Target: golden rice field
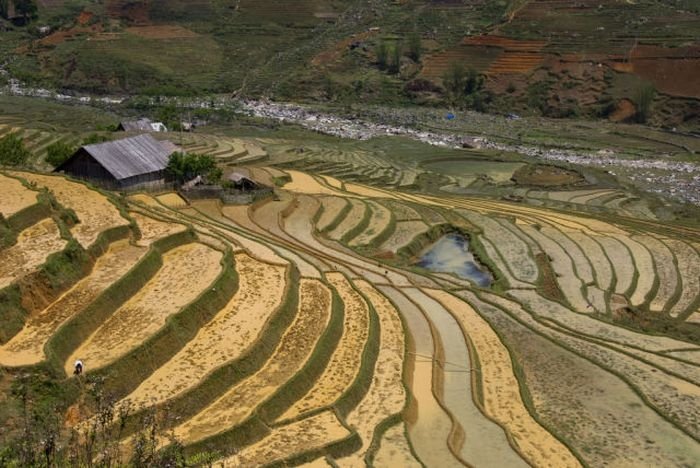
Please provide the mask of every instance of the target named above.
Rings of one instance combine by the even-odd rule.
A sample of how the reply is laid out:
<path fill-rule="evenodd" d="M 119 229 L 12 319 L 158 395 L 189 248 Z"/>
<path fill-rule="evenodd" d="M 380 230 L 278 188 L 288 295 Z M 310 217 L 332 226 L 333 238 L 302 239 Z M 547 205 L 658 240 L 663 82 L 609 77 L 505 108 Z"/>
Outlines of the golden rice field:
<path fill-rule="evenodd" d="M 157 421 L 151 448 L 164 452 L 180 446 L 192 466 L 300 466 L 457 467 L 696 466 L 700 451 L 700 229 L 629 217 L 592 216 L 587 212 L 457 195 L 427 195 L 345 180 L 326 166 L 323 176 L 296 169 L 255 167 L 250 174 L 288 182 L 275 190 L 277 197 L 247 206 L 225 206 L 218 200 L 187 201 L 175 193 L 115 195 L 63 177 L 16 171 L 0 173 L 0 219 L 11 234 L 0 249 L 0 355 L 2 399 L 9 401 L 13 379 L 38 371 L 64 389 L 59 436 L 85 444 L 94 428 L 109 429 L 116 452 L 125 457 L 141 439 L 144 421 Z M 441 270 L 420 261 L 447 235 L 463 238 L 477 269 L 490 272 L 490 283 L 482 284 L 461 269 Z M 226 164 L 247 156 L 263 158 L 260 141 L 185 136 L 187 149 L 213 155 Z M 575 206 L 614 200 L 614 189 L 531 192 L 532 198 Z M 113 405 L 113 412 L 100 412 L 94 398 L 96 384 Z M 452 249 L 439 262 L 459 266 L 464 251 Z M 66 285 L 55 279 L 74 263 L 77 271 Z M 76 358 L 86 365 L 82 376 L 72 374 Z M 8 429 L 20 423 L 0 410 Z M 0 446 L 10 440 L 10 430 L 0 433 Z M 372 154 L 357 154 L 370 165 Z M 75 219 L 61 215 L 70 208 Z"/>

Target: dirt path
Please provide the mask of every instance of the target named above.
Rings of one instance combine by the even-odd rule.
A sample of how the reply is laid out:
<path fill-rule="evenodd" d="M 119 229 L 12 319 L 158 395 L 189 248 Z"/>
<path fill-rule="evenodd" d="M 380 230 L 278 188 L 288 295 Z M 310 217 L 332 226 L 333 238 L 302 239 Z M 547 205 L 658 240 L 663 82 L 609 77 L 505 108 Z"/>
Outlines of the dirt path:
<path fill-rule="evenodd" d="M 71 374 L 74 360 L 82 359 L 88 369 L 94 369 L 107 365 L 141 344 L 159 330 L 170 316 L 192 301 L 208 287 L 220 273 L 222 253 L 200 243 L 191 243 L 172 250 L 163 255 L 163 265 L 153 278 L 134 296 L 98 328 L 66 361 L 65 368 L 67 375 Z M 174 290 L 180 293 L 173 294 Z"/>
<path fill-rule="evenodd" d="M 328 281 L 336 290 L 343 301 L 345 314 L 343 334 L 325 370 L 310 391 L 281 416 L 280 421 L 296 417 L 311 410 L 321 408 L 332 405 L 352 383 L 356 377 L 362 362 L 362 354 L 368 336 L 369 326 L 369 314 L 368 305 L 359 293 L 353 289 L 350 283 L 342 274 L 329 272 L 326 276 Z"/>
<path fill-rule="evenodd" d="M 34 271 L 45 262 L 48 256 L 63 249 L 68 242 L 61 238 L 58 226 L 50 217 L 20 232 L 14 245 L 1 251 L 0 272 L 0 289 L 4 288 L 23 276 Z"/>
<path fill-rule="evenodd" d="M 484 406 L 487 414 L 497 421 L 510 434 L 519 450 L 528 461 L 534 466 L 579 467 L 580 463 L 566 447 L 535 421 L 526 408 L 521 396 L 518 382 L 514 374 L 510 355 L 494 331 L 474 310 L 470 305 L 444 291 L 436 290 L 425 290 L 428 294 L 450 310 L 459 321 L 474 347 L 480 361 L 480 370 L 478 378 L 481 382 L 484 395 Z"/>
<path fill-rule="evenodd" d="M 90 275 L 83 279 L 44 310 L 29 318 L 24 328 L 6 344 L 0 348 L 0 364 L 8 366 L 20 366 L 37 364 L 45 359 L 44 346 L 56 330 L 66 321 L 86 307 L 114 282 L 118 280 L 140 260 L 147 250 L 144 248 L 131 245 L 127 239 L 111 244 L 107 252 L 98 258 Z"/>
<path fill-rule="evenodd" d="M 239 279 L 239 288 L 227 305 L 207 324 L 173 357 L 144 381 L 126 398 L 136 405 L 159 404 L 180 394 L 194 387 L 212 371 L 229 361 L 238 357 L 258 339 L 271 315 L 281 306 L 284 295 L 286 280 L 284 267 L 262 263 L 253 259 L 245 253 L 235 254 L 236 268 Z"/>
<path fill-rule="evenodd" d="M 36 184 L 40 187 L 47 187 L 54 195 L 58 202 L 65 207 L 73 209 L 80 222 L 70 229 L 75 238 L 83 247 L 87 248 L 95 242 L 100 233 L 109 228 L 129 224 L 128 220 L 122 217 L 116 206 L 104 195 L 80 183 L 68 181 L 62 177 L 41 175 L 30 173 L 12 173 Z"/>
<path fill-rule="evenodd" d="M 2 197 L 0 197 L 0 212 L 6 219 L 25 208 L 37 203 L 37 192 L 31 190 L 25 187 L 19 180 L 5 176 L 0 173 L 0 190 L 2 193 Z"/>
<path fill-rule="evenodd" d="M 245 447 L 237 454 L 222 461 L 224 467 L 239 467 L 244 468 L 261 466 L 299 454 L 320 449 L 333 442 L 344 439 L 350 435 L 349 431 L 342 425 L 333 412 L 327 411 L 285 426 L 272 429 L 270 434 L 255 444 Z"/>
<path fill-rule="evenodd" d="M 319 338 L 327 326 L 331 311 L 331 291 L 318 280 L 302 279 L 299 284 L 300 300 L 296 318 L 282 337 L 277 347 L 270 358 L 258 372 L 231 388 L 222 396 L 198 414 L 173 430 L 176 436 L 187 443 L 201 440 L 240 424 L 263 402 L 275 392 L 297 372 L 301 369 L 311 354 Z"/>

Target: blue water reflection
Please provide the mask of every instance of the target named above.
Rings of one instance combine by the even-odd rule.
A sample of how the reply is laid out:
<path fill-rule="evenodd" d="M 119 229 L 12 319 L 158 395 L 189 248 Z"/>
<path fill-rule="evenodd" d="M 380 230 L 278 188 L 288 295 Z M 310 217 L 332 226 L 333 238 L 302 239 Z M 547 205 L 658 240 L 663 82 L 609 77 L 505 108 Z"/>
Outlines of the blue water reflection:
<path fill-rule="evenodd" d="M 473 255 L 469 250 L 469 243 L 467 238 L 459 234 L 453 233 L 444 236 L 424 252 L 417 265 L 432 271 L 446 273 L 452 273 L 460 277 L 468 280 L 482 287 L 489 287 L 493 280 L 492 275 L 487 270 L 480 267 Z"/>

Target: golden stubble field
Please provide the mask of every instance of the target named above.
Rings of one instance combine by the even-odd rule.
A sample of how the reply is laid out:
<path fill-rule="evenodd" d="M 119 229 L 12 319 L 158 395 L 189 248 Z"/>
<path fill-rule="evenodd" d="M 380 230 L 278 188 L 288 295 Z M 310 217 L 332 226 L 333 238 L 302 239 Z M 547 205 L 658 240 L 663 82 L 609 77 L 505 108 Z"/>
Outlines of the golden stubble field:
<path fill-rule="evenodd" d="M 134 408 L 114 443 L 128 453 L 144 414 L 162 414 L 154 443 L 161 450 L 177 441 L 189 457 L 209 450 L 220 466 L 302 465 L 325 466 L 597 466 L 609 459 L 611 466 L 691 466 L 700 456 L 697 442 L 700 401 L 700 345 L 694 322 L 700 306 L 700 230 L 677 230 L 647 221 L 636 223 L 495 200 L 407 193 L 291 170 L 257 167 L 249 172 L 290 180 L 273 199 L 248 206 L 225 206 L 213 199 L 188 203 L 177 194 L 134 194 L 122 198 L 64 178 L 17 171 L 0 175 L 0 211 L 7 220 L 43 202 L 36 191 L 44 187 L 61 207 L 75 212 L 76 222 L 67 226 L 50 211 L 16 230 L 0 250 L 0 310 L 9 336 L 0 345 L 0 363 L 10 377 L 45 367 L 59 386 L 78 384 L 64 404 L 72 410 L 65 431 L 74 428 L 80 441 L 97 420 L 118 427 L 120 410 Z M 442 232 L 462 232 L 481 267 L 494 267 L 496 287 L 479 286 L 453 273 L 438 273 L 415 266 L 416 252 L 438 240 Z M 73 239 L 89 253 L 81 275 L 38 310 L 16 315 L 43 290 L 37 286 L 55 273 L 51 264 Z M 117 413 L 106 419 L 97 417 L 89 390 L 94 375 L 111 392 Z M 585 204 L 614 195 L 604 190 L 558 192 L 547 198 Z M 86 375 L 72 376 L 75 359 L 85 362 Z M 120 297 L 112 310 L 95 309 L 109 297 Z M 130 373 L 124 362 L 140 362 L 138 372 Z M 119 231 L 114 239 L 100 235 Z"/>

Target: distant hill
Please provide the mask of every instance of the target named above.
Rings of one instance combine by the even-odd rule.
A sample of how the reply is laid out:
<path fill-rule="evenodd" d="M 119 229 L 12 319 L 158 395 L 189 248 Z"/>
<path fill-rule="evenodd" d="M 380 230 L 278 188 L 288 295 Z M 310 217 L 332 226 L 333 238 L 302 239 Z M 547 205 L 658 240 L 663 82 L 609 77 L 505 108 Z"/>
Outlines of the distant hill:
<path fill-rule="evenodd" d="M 0 54 L 10 58 L 9 70 L 23 80 L 94 93 L 175 94 L 222 92 L 296 100 L 310 99 L 349 102 L 451 104 L 502 113 L 531 113 L 554 117 L 597 117 L 618 120 L 649 120 L 652 124 L 697 126 L 700 121 L 700 4 L 693 0 L 401 0 L 283 0 L 272 2 L 249 0 L 106 0 L 99 2 L 41 0 L 38 19 L 26 27 L 14 26 L 4 33 Z M 483 76 L 483 87 L 461 100 L 447 92 L 443 79 L 458 64 Z M 52 33 L 40 38 L 35 26 L 52 25 Z"/>

